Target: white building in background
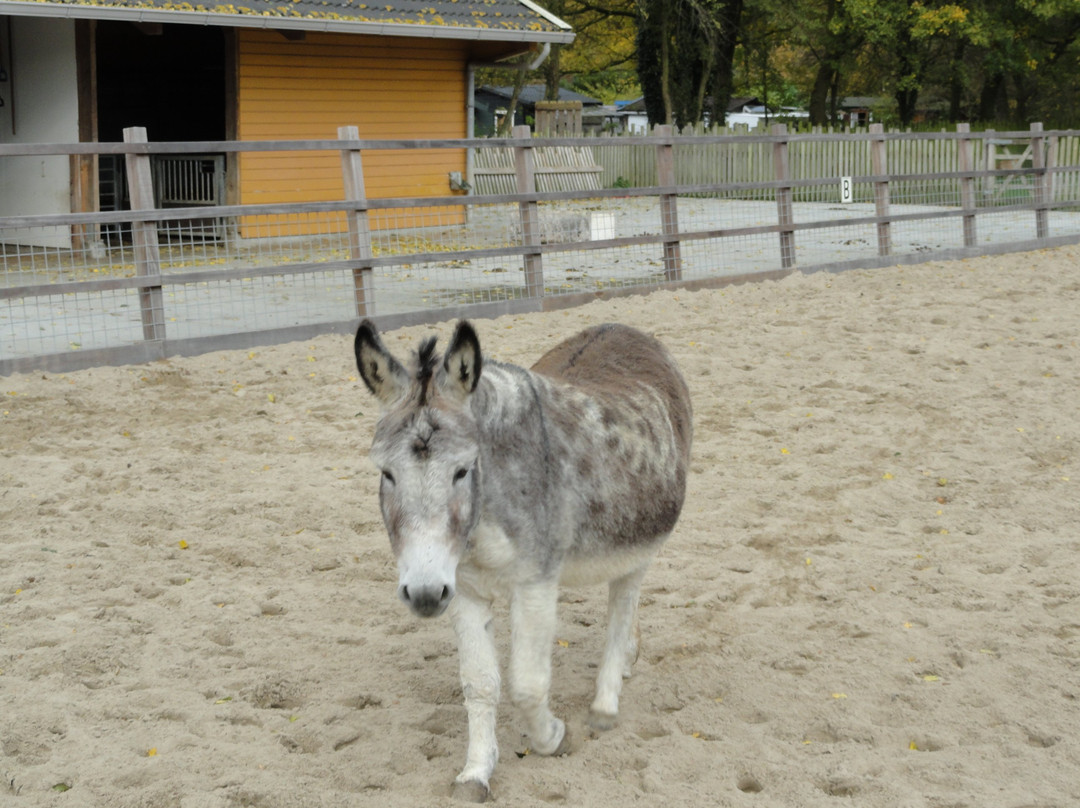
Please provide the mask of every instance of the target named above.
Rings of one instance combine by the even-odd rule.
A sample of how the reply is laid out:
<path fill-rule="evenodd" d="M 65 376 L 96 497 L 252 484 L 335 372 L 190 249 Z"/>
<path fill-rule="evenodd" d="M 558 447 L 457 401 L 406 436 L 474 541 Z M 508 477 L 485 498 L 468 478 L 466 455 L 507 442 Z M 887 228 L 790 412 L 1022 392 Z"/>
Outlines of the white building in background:
<path fill-rule="evenodd" d="M 0 143 L 70 143 L 79 141 L 79 100 L 74 21 L 9 16 L 0 19 L 0 41 L 20 45 L 4 55 L 0 66 Z M 71 210 L 71 161 L 67 155 L 35 155 L 0 159 L 0 216 L 47 215 Z M 53 228 L 47 233 L 37 227 L 32 231 L 7 231 L 4 240 L 46 247 L 68 248 L 72 245 L 68 228 Z"/>

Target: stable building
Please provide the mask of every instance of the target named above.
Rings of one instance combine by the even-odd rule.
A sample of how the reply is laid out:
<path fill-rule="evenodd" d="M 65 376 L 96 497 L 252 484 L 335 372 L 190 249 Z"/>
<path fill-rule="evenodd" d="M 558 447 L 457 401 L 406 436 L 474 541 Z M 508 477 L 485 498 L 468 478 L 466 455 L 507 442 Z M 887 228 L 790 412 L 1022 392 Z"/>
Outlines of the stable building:
<path fill-rule="evenodd" d="M 0 143 L 56 143 L 120 141 L 125 127 L 145 126 L 150 141 L 321 140 L 337 138 L 338 126 L 357 125 L 361 139 L 459 139 L 472 135 L 473 68 L 523 57 L 537 61 L 552 44 L 572 42 L 570 26 L 529 0 L 380 0 L 377 4 L 343 0 L 235 0 L 229 4 L 206 5 L 155 0 L 68 2 L 49 0 L 0 0 Z M 335 153 L 313 152 L 301 156 L 259 151 L 234 158 L 222 154 L 190 155 L 175 172 L 180 179 L 194 170 L 203 190 L 190 204 L 291 203 L 343 198 L 340 158 Z M 76 156 L 0 158 L 0 216 L 124 209 L 123 159 Z M 443 151 L 371 154 L 364 162 L 367 196 L 445 196 L 450 172 L 466 170 L 466 154 Z"/>

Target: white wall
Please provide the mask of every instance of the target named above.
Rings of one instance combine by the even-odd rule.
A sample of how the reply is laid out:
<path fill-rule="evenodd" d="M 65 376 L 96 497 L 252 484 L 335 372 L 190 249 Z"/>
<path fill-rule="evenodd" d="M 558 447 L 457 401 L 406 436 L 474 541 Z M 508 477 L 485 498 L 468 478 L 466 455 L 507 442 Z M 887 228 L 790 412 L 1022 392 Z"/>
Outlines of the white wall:
<path fill-rule="evenodd" d="M 0 143 L 19 143 L 38 142 L 67 143 L 78 142 L 78 102 L 74 22 L 67 20 L 25 17 L 7 17 L 0 26 L 0 42 L 8 42 L 7 25 L 11 26 L 11 53 L 3 53 L 3 65 L 9 80 L 0 83 L 0 97 L 5 103 L 0 109 Z M 0 216 L 70 213 L 70 158 L 66 155 L 0 158 Z M 40 230 L 0 231 L 0 241 L 54 247 L 71 247 L 70 235 L 64 228 L 52 228 L 46 233 Z"/>

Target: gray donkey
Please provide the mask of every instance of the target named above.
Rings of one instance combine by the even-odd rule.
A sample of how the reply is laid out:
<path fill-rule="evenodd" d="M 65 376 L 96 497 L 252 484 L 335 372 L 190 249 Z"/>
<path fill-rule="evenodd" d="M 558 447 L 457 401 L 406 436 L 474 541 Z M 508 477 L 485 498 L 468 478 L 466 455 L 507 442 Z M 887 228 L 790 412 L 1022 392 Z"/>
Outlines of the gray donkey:
<path fill-rule="evenodd" d="M 690 392 L 673 359 L 657 340 L 627 326 L 610 324 L 589 328 L 552 349 L 530 369 L 483 360 L 476 330 L 466 321 L 459 322 L 445 355 L 437 358 L 434 337 L 423 342 L 407 369 L 386 350 L 372 321 L 364 320 L 355 336 L 355 354 L 362 380 L 383 406 L 369 456 L 381 471 L 380 506 L 399 571 L 398 594 L 418 616 L 434 617 L 448 608 L 458 640 L 460 671 L 469 724 L 467 760 L 455 783 L 454 797 L 484 802 L 498 755 L 495 728 L 501 681 L 492 632 L 492 602 L 496 596 L 509 597 L 512 647 L 508 673 L 511 699 L 524 716 L 533 751 L 546 755 L 565 754 L 570 746 L 566 726 L 548 708 L 558 585 L 609 582 L 608 637 L 588 722 L 596 729 L 610 729 L 615 723 L 622 683 L 637 656 L 637 611 L 641 581 L 651 561 L 675 525 L 684 500 L 692 433 Z"/>

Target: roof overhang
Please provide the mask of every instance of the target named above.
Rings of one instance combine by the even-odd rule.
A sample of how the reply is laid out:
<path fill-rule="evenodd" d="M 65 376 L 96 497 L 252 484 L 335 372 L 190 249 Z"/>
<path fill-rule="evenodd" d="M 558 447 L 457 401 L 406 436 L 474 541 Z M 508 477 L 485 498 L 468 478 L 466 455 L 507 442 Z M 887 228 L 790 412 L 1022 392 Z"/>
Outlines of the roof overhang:
<path fill-rule="evenodd" d="M 559 26 L 559 31 L 542 31 L 495 27 L 483 28 L 466 26 L 399 23 L 328 18 L 312 18 L 270 14 L 235 14 L 198 10 L 169 10 L 139 7 L 43 2 L 31 0 L 0 0 L 0 15 L 9 16 L 108 20 L 138 23 L 166 23 L 275 30 L 290 30 L 400 37 L 448 39 L 494 42 L 571 43 L 576 36 L 565 23 L 526 0 L 521 1 Z"/>

